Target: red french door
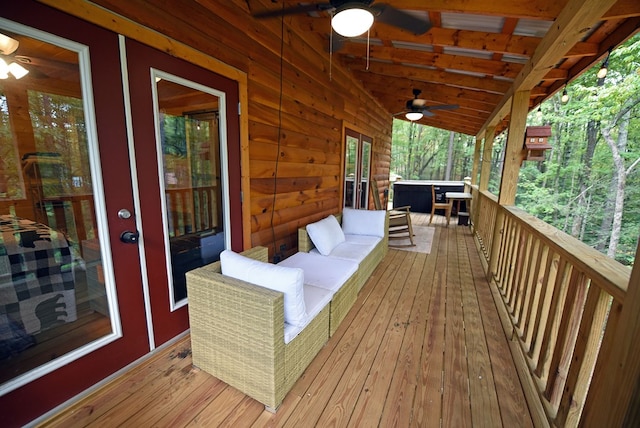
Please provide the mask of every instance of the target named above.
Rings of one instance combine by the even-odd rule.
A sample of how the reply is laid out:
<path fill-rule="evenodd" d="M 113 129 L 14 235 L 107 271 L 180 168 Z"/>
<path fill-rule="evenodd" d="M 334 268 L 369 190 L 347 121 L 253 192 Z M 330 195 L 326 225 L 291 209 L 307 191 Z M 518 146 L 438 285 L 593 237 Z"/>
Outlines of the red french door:
<path fill-rule="evenodd" d="M 128 39 L 125 45 L 130 92 L 134 145 L 131 149 L 136 162 L 137 200 L 144 253 L 146 285 L 149 291 L 154 346 L 160 345 L 188 328 L 188 319 L 185 275 L 187 271 L 219 259 L 220 252 L 226 248 L 242 249 L 242 238 L 240 190 L 239 100 L 237 82 Z"/>
<path fill-rule="evenodd" d="M 7 54 L 7 61 L 20 62 L 29 74 L 15 73 L 0 81 L 0 268 L 0 406 L 6 426 L 23 425 L 130 364 L 188 328 L 184 272 L 214 260 L 224 248 L 242 249 L 238 96 L 238 83 L 37 3 L 27 0 L 4 5 L 0 22 L 0 32 L 18 45 L 14 53 Z"/>
<path fill-rule="evenodd" d="M 5 187 L 1 193 L 3 250 L 23 258 L 21 267 L 11 261 L 12 276 L 2 276 L 3 298 L 12 295 L 3 304 L 2 328 L 11 327 L 3 338 L 4 349 L 14 349 L 1 362 L 3 381 L 0 388 L 0 406 L 5 426 L 22 425 L 77 394 L 149 352 L 139 247 L 120 241 L 121 232 L 135 229 L 134 217 L 117 216 L 123 209 L 134 213 L 134 202 L 117 35 L 34 2 L 22 1 L 3 5 L 0 33 L 20 42 L 17 50 L 7 58 L 22 63 L 29 73 L 21 79 L 11 75 L 0 83 L 6 118 L 3 122 L 3 136 L 14 136 L 0 139 L 4 155 L 1 174 Z M 36 257 L 39 264 L 47 262 L 50 277 L 42 277 L 28 257 Z M 26 245 L 23 238 L 29 232 L 34 239 Z M 53 317 L 39 317 L 48 310 L 53 310 Z M 29 318 L 31 304 L 37 317 Z M 38 254 L 49 254 L 48 259 L 39 258 Z"/>

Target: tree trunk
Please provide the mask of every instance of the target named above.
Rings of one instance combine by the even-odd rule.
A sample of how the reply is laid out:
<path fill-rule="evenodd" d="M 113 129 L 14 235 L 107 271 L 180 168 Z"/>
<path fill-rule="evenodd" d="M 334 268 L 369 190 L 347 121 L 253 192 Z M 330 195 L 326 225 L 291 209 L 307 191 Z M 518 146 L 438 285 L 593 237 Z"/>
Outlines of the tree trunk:
<path fill-rule="evenodd" d="M 446 169 L 445 174 L 445 180 L 450 180 L 451 178 L 451 174 L 453 159 L 453 149 L 455 137 L 455 133 L 452 131 L 450 132 L 448 150 Z"/>
<path fill-rule="evenodd" d="M 610 127 L 606 127 L 602 129 L 602 133 L 605 140 L 611 149 L 615 171 L 616 182 L 613 217 L 611 228 L 611 233 L 607 255 L 612 258 L 615 258 L 616 252 L 620 237 L 626 180 L 627 173 L 622 155 L 626 150 L 628 135 L 628 127 L 631 116 L 631 110 L 629 109 L 620 117 L 620 121 L 618 125 L 618 138 L 616 142 L 611 135 L 611 131 L 614 125 Z"/>
<path fill-rule="evenodd" d="M 584 224 L 588 215 L 587 205 L 589 184 L 591 181 L 591 170 L 593 158 L 597 142 L 598 132 L 598 123 L 593 120 L 589 120 L 587 127 L 587 147 L 584 155 L 583 162 L 584 167 L 579 177 L 579 194 L 576 203 L 576 208 L 573 210 L 574 214 L 571 235 L 579 238 L 584 230 Z"/>

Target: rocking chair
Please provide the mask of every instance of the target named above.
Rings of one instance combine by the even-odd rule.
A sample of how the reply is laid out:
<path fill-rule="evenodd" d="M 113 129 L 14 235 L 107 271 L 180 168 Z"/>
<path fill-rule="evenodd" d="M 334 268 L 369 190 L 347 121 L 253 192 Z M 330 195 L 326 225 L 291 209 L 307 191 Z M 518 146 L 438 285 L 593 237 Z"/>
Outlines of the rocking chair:
<path fill-rule="evenodd" d="M 377 211 L 384 209 L 388 211 L 389 215 L 389 240 L 407 239 L 411 242 L 410 246 L 415 246 L 413 238 L 414 235 L 411 222 L 410 211 L 410 206 L 399 207 L 391 209 L 387 209 L 387 197 L 388 193 L 385 189 L 385 195 L 384 206 L 381 201 L 377 183 L 374 179 L 370 179 L 370 185 L 373 196 L 374 205 Z"/>

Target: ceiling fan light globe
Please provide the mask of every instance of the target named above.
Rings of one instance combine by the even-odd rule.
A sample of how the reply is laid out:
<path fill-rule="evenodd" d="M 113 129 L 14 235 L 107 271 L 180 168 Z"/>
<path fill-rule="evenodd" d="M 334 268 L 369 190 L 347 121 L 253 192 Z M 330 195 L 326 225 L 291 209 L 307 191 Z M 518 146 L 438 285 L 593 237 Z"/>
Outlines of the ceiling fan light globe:
<path fill-rule="evenodd" d="M 374 16 L 369 10 L 359 7 L 348 7 L 348 6 L 338 10 L 332 18 L 331 23 L 333 30 L 340 35 L 346 37 L 356 37 L 368 31 L 372 25 L 374 20 Z"/>
<path fill-rule="evenodd" d="M 7 77 L 3 77 L 3 78 L 7 78 L 8 76 L 9 68 L 7 64 L 4 60 L 5 59 L 0 58 L 0 75 L 7 75 Z"/>
<path fill-rule="evenodd" d="M 20 79 L 29 73 L 29 71 L 21 65 L 17 63 L 13 62 L 8 66 L 8 71 L 13 75 L 15 79 Z"/>
<path fill-rule="evenodd" d="M 12 53 L 17 49 L 19 45 L 18 41 L 4 34 L 0 33 L 0 54 L 6 55 L 10 55 Z"/>
<path fill-rule="evenodd" d="M 423 116 L 423 113 L 419 112 L 407 112 L 405 116 L 407 120 L 414 121 L 420 120 Z"/>

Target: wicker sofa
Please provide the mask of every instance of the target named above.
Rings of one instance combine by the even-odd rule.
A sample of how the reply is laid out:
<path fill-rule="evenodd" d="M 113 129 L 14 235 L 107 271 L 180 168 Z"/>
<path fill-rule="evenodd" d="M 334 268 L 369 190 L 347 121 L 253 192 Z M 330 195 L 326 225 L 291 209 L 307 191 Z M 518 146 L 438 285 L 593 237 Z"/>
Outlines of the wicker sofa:
<path fill-rule="evenodd" d="M 291 326 L 285 323 L 285 294 L 222 273 L 222 262 L 216 262 L 186 273 L 188 292 L 193 364 L 264 404 L 268 410 L 275 411 L 294 384 L 337 328 L 355 302 L 358 291 L 387 251 L 387 238 L 386 233 L 373 250 L 353 271 L 349 270 L 350 262 L 308 253 L 313 247 L 312 243 L 303 247 L 307 252 L 297 254 L 279 264 L 288 269 L 295 266 L 304 272 L 304 294 L 315 294 L 309 299 L 327 294 L 330 299 L 320 310 L 314 311 L 307 324 L 291 338 L 287 332 Z M 263 247 L 255 247 L 240 254 L 263 263 L 268 263 L 268 250 Z M 331 283 L 338 284 L 339 288 L 331 288 Z"/>

